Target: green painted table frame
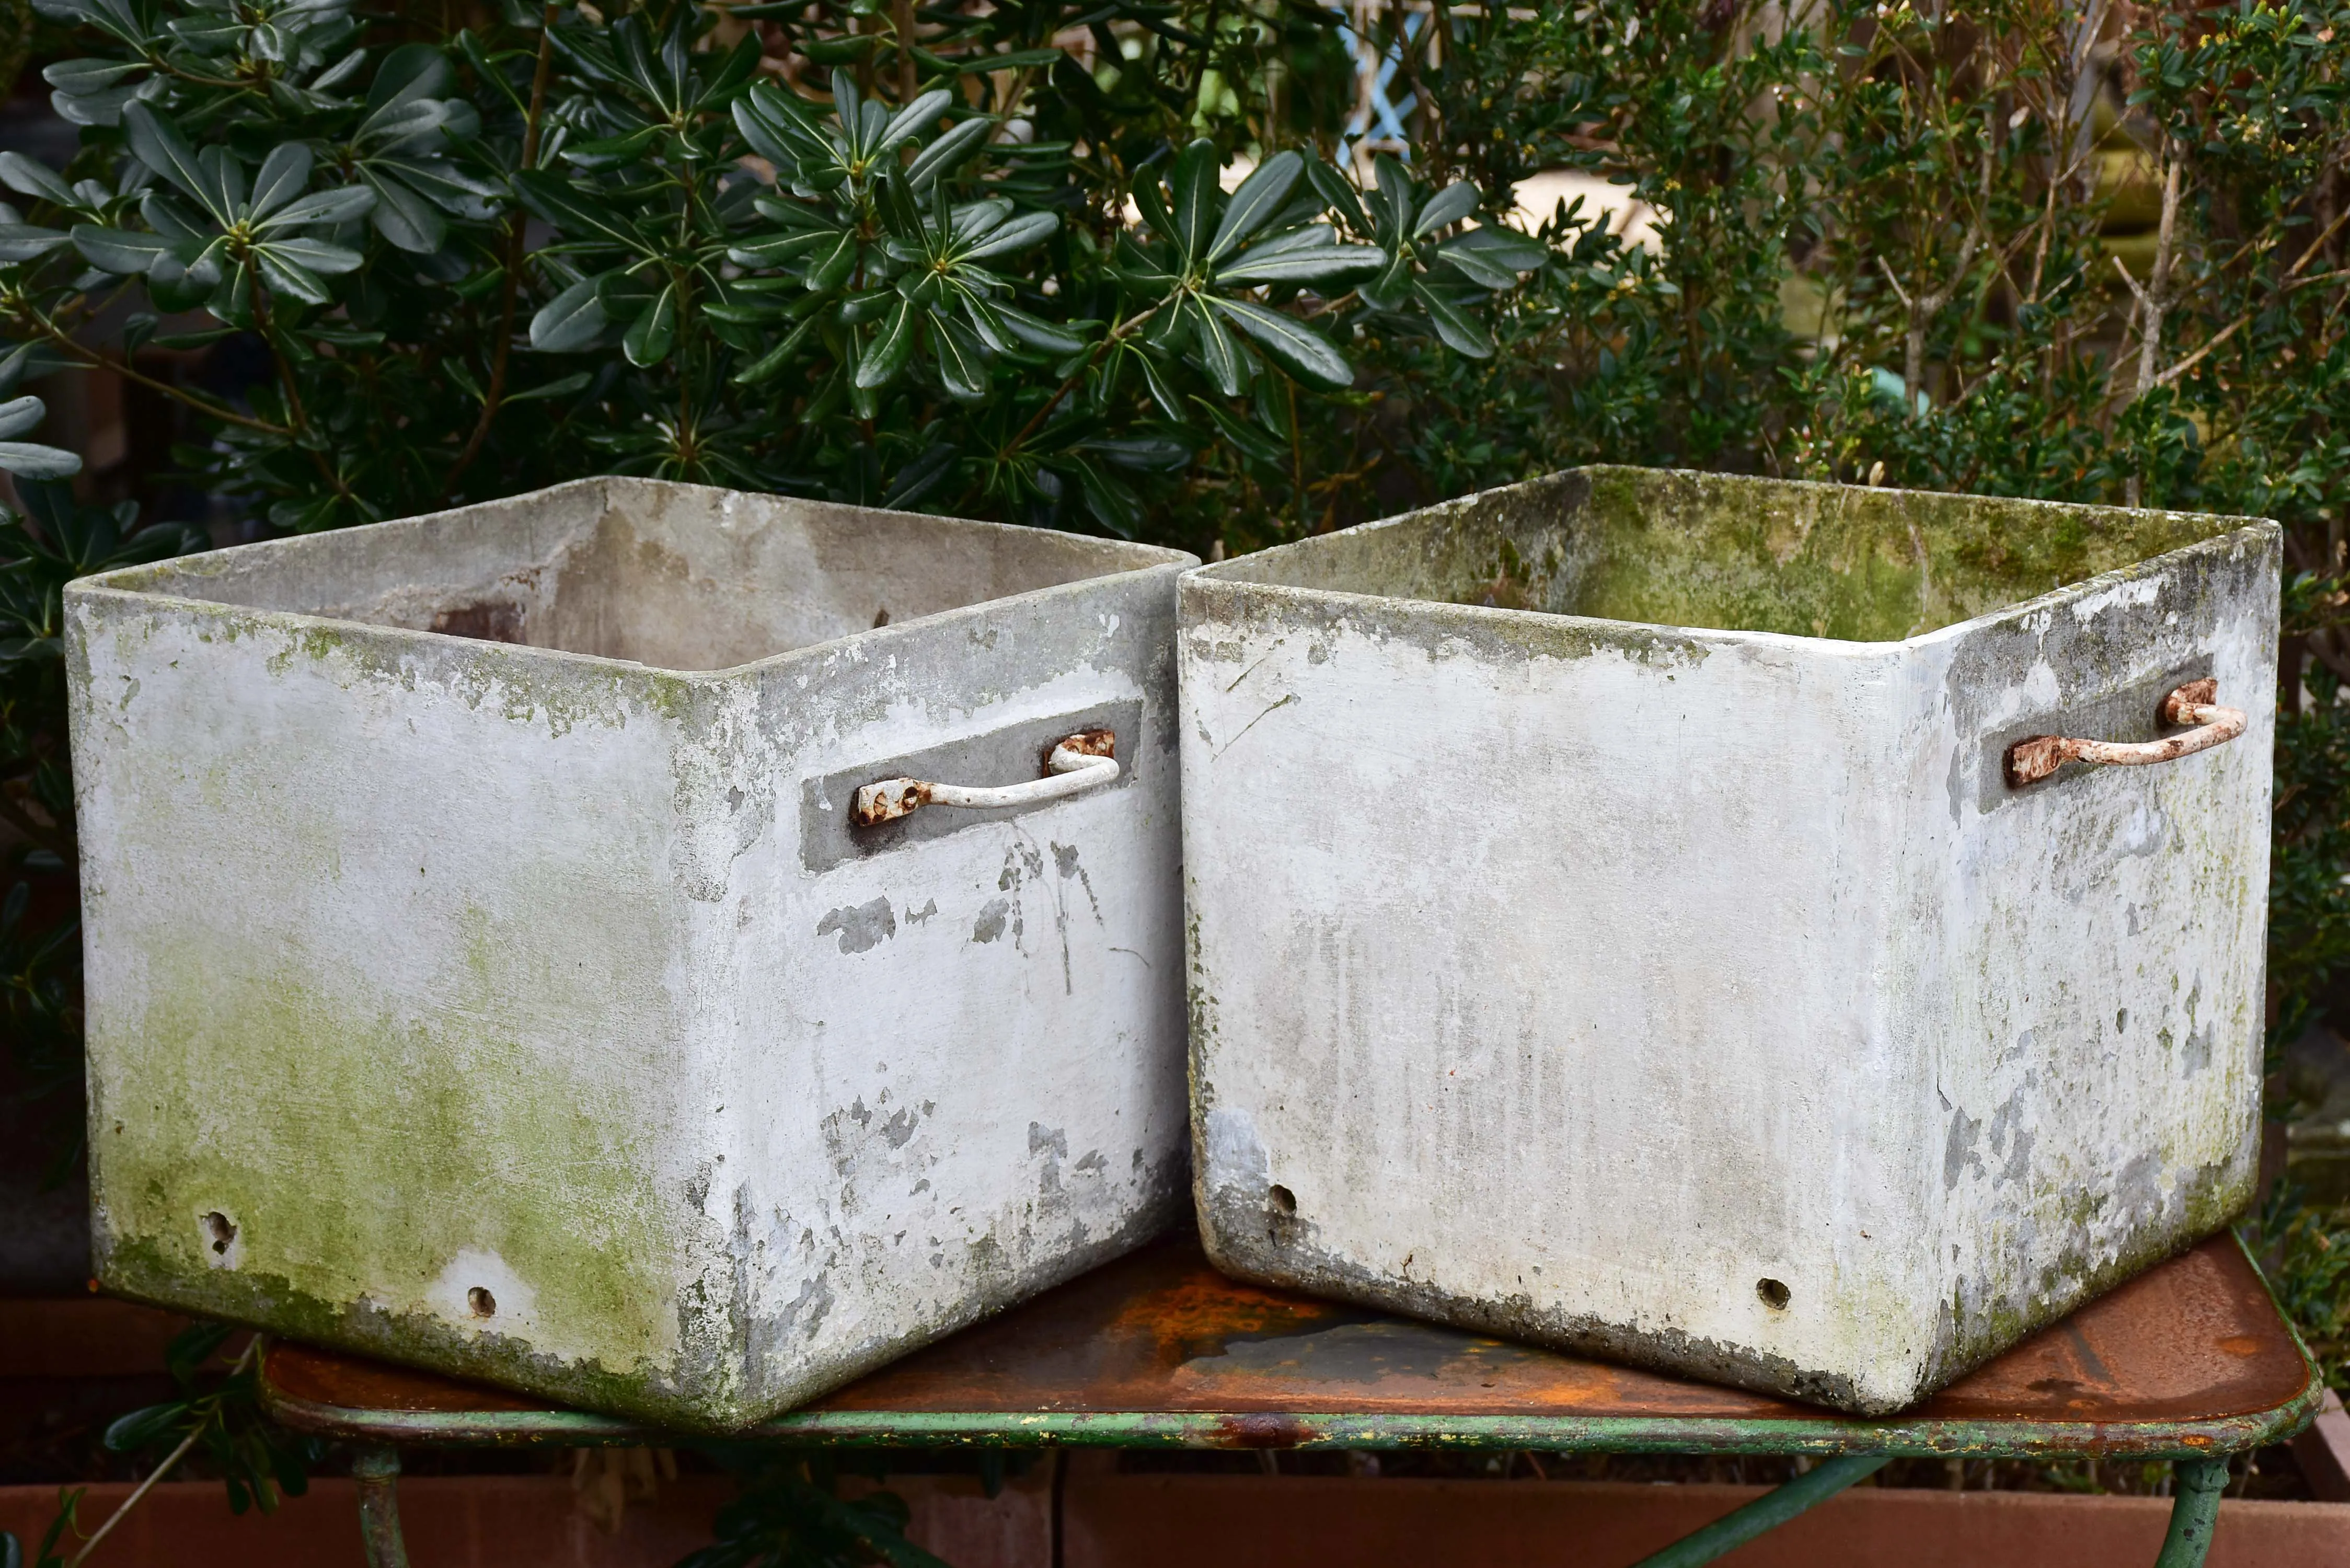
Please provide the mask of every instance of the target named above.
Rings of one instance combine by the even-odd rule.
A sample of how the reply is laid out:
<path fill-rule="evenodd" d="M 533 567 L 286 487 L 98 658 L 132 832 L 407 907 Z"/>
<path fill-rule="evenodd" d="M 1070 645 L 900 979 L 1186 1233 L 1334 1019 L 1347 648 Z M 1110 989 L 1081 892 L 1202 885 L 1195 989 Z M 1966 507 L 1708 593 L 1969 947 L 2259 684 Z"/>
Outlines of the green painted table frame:
<path fill-rule="evenodd" d="M 1184 1236 L 1171 1237 L 877 1371 L 829 1397 L 734 1437 L 785 1445 L 1360 1449 L 1463 1449 L 1806 1457 L 1819 1461 L 1802 1475 L 1645 1560 L 1638 1568 L 1695 1568 L 1778 1526 L 1899 1458 L 2130 1459 L 2174 1462 L 2174 1503 L 2157 1568 L 2199 1568 L 2210 1548 L 2232 1456 L 2292 1437 L 2314 1417 L 2324 1390 L 2316 1367 L 2234 1237 L 2214 1238 L 2085 1307 L 1904 1415 L 1871 1420 L 1584 1359 L 1225 1280 Z M 263 1399 L 285 1425 L 354 1442 L 361 1523 L 370 1568 L 409 1568 L 396 1506 L 400 1446 L 585 1446 L 691 1443 L 692 1437 L 286 1341 L 265 1351 Z"/>

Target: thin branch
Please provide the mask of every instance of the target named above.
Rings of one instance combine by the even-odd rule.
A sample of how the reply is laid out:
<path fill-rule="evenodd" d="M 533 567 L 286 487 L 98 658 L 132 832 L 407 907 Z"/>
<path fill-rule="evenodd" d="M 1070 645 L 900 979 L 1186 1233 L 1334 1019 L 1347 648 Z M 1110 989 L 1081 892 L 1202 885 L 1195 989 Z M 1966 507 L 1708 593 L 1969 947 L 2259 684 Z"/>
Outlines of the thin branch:
<path fill-rule="evenodd" d="M 79 358 L 86 367 L 108 369 L 131 381 L 185 404 L 206 416 L 268 434 L 287 438 L 295 432 L 290 429 L 231 410 L 135 369 L 128 360 L 113 358 L 79 342 L 37 312 L 33 320 L 43 336 L 61 349 Z"/>
<path fill-rule="evenodd" d="M 898 57 L 900 102 L 911 102 L 915 95 L 917 85 L 917 63 L 912 53 L 916 33 L 914 11 L 911 0 L 893 0 L 892 23 Z"/>
<path fill-rule="evenodd" d="M 1089 370 L 1098 364 L 1105 354 L 1162 308 L 1163 301 L 1137 316 L 1116 325 L 1085 363 L 1062 382 L 1045 404 L 1002 450 L 1007 453 L 1016 451 L 1037 431 L 1051 413 Z"/>
<path fill-rule="evenodd" d="M 444 479 L 438 504 L 444 504 L 453 496 L 458 483 L 483 449 L 493 423 L 504 402 L 525 253 L 527 213 L 518 202 L 510 220 L 505 274 L 491 377 L 481 413 L 464 446 Z M 558 12 L 558 5 L 551 1 L 542 8 L 542 28 L 518 170 L 536 168 L 544 109 L 551 77 L 552 57 L 551 40 Z"/>
<path fill-rule="evenodd" d="M 2134 279 L 2129 285 L 2139 296 L 2145 308 L 2137 379 L 2138 394 L 2142 395 L 2155 385 L 2164 317 L 2174 298 L 2171 282 L 2180 171 L 2184 160 L 2173 153 L 2167 157 L 2162 205 L 2154 265 L 2147 286 L 2142 292 Z M 2128 278 L 2126 267 L 2122 269 L 2124 277 Z"/>
<path fill-rule="evenodd" d="M 104 1538 L 185 1455 L 202 1434 L 204 1423 L 200 1423 L 149 1475 L 85 1542 L 79 1551 L 68 1562 L 67 1568 L 78 1568 Z M 244 1372 L 254 1357 L 260 1337 L 256 1334 L 249 1339 L 243 1354 L 229 1374 L 232 1378 Z"/>

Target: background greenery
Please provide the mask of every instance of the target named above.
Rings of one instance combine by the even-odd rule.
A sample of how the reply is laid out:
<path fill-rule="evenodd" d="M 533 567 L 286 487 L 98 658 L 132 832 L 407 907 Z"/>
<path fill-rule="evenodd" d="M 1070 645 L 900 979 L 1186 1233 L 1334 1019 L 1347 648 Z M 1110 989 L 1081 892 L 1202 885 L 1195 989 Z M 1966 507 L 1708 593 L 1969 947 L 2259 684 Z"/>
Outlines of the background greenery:
<path fill-rule="evenodd" d="M 1671 0 L 1341 12 L 1296 0 L 1057 3 L 413 5 L 380 14 L 346 0 L 42 0 L 47 78 L 82 149 L 64 169 L 1 155 L 0 386 L 96 369 L 174 412 L 173 472 L 219 535 L 346 525 L 614 470 L 1122 534 L 1231 554 L 1589 460 L 1679 465 L 1860 483 L 2271 515 L 2289 529 L 2270 973 L 2272 1038 L 2280 1047 L 2340 1002 L 2350 950 L 2350 645 L 2343 628 L 2350 459 L 2349 5 L 1997 0 L 1965 6 Z M 0 916 L 12 1044 L 67 1096 L 78 1076 L 70 889 L 71 799 L 63 761 L 56 589 L 72 573 L 184 541 L 36 491 L 0 533 L 0 812 L 19 832 L 20 886 Z M 2278 1286 L 2339 1385 L 2350 1380 L 2350 1221 L 2280 1187 L 2258 1224 Z M 1359 51 L 1394 51 L 1409 141 L 1377 160 L 1348 138 Z M 1568 203 L 1503 226 L 1534 175 L 1565 169 L 1615 182 L 1616 212 Z M 159 489 L 128 472 L 83 479 L 85 501 Z"/>

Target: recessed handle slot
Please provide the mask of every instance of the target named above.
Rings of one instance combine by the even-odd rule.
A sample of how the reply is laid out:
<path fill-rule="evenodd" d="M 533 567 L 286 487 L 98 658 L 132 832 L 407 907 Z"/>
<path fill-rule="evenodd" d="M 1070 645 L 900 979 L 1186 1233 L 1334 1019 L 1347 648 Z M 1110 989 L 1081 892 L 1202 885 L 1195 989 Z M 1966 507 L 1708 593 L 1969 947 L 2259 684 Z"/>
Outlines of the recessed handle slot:
<path fill-rule="evenodd" d="M 1101 729 L 1077 732 L 1058 740 L 1047 753 L 1045 776 L 1021 784 L 999 786 L 971 786 L 898 777 L 858 786 L 852 801 L 851 820 L 858 827 L 871 827 L 905 817 L 926 805 L 987 809 L 1034 805 L 1060 799 L 1107 784 L 1119 776 L 1113 731 Z"/>
<path fill-rule="evenodd" d="M 2165 724 L 2195 726 L 2181 732 L 2150 742 L 2121 742 L 2050 735 L 2028 737 L 2012 743 L 2005 753 L 2003 774 L 2010 788 L 2020 788 L 2050 777 L 2069 762 L 2106 765 L 2146 765 L 2170 762 L 2221 744 L 2241 736 L 2249 722 L 2244 711 L 2216 705 L 2217 679 L 2208 678 L 2186 683 L 2171 691 L 2161 703 L 2160 717 Z"/>

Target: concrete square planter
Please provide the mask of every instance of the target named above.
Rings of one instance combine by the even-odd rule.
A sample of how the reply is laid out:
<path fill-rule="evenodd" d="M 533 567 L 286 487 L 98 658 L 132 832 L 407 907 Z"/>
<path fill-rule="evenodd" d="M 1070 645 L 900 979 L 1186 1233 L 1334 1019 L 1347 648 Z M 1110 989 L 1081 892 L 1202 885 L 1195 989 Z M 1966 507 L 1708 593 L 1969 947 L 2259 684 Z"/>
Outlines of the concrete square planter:
<path fill-rule="evenodd" d="M 732 1428 L 789 1405 L 1118 1252 L 1180 1213 L 1184 1123 L 1171 619 L 1179 553 L 1043 532 L 616 478 L 381 526 L 255 545 L 87 579 L 67 596 L 88 949 L 91 1153 L 99 1275 L 112 1291 L 682 1427 Z M 850 825 L 860 788 L 915 779 L 1052 796 L 978 809 L 939 805 L 870 829 Z M 1074 780 L 1046 769 L 1059 741 L 1083 733 L 1118 764 Z"/>
<path fill-rule="evenodd" d="M 1599 468 L 1562 474 L 1187 574 L 1181 590 L 1182 749 L 1197 1205 L 1211 1255 L 1237 1274 L 1874 1414 L 1900 1408 L 2139 1268 L 2220 1227 L 2251 1196 L 2258 1117 L 2280 533 L 2267 523 Z"/>

